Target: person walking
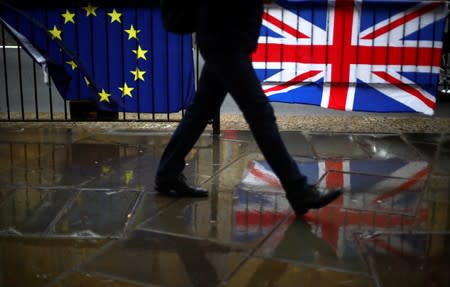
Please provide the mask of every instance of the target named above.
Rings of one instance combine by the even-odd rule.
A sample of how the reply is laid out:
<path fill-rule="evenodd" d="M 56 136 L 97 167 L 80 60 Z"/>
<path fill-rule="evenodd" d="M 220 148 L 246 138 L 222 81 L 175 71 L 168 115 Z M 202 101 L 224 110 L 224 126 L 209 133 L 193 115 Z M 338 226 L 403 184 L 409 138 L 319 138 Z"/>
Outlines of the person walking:
<path fill-rule="evenodd" d="M 251 53 L 256 50 L 262 19 L 262 14 L 266 0 L 230 0 L 218 5 L 215 1 L 205 0 L 198 0 L 198 4 L 196 32 L 197 45 L 205 62 L 200 77 L 196 93 L 191 104 L 187 109 L 185 115 L 174 132 L 161 157 L 155 179 L 155 190 L 162 194 L 169 195 L 192 197 L 203 197 L 208 196 L 208 191 L 203 188 L 189 185 L 184 176 L 185 158 L 192 148 L 204 130 L 208 122 L 218 113 L 226 95 L 229 92 L 241 111 L 264 157 L 280 181 L 286 193 L 286 198 L 297 215 L 302 215 L 310 209 L 320 208 L 330 203 L 342 194 L 342 190 L 332 190 L 325 194 L 320 193 L 315 186 L 307 183 L 307 179 L 300 171 L 296 163 L 288 152 L 280 135 L 273 109 L 262 89 L 261 85 L 252 66 Z"/>

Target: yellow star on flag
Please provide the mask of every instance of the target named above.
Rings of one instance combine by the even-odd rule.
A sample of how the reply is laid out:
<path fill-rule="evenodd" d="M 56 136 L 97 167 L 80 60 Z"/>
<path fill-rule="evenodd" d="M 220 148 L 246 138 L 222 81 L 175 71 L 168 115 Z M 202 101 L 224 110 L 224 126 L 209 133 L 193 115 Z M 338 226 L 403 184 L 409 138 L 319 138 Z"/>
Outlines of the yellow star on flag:
<path fill-rule="evenodd" d="M 133 181 L 134 177 L 134 171 L 132 170 L 129 170 L 125 171 L 122 177 L 122 179 L 125 185 L 128 185 Z"/>
<path fill-rule="evenodd" d="M 108 102 L 108 103 L 110 102 L 109 98 L 111 95 L 112 94 L 108 93 L 103 89 L 102 90 L 100 93 L 97 94 L 100 96 L 100 102 Z"/>
<path fill-rule="evenodd" d="M 122 97 L 127 96 L 132 97 L 131 92 L 135 89 L 131 87 L 128 87 L 127 83 L 124 83 L 124 86 L 122 87 L 117 88 L 121 91 L 122 91 Z"/>
<path fill-rule="evenodd" d="M 62 40 L 61 34 L 62 32 L 62 30 L 59 30 L 56 26 L 55 24 L 53 28 L 53 29 L 47 31 L 51 34 L 52 38 L 53 39 L 57 39 Z"/>
<path fill-rule="evenodd" d="M 78 67 L 76 63 L 72 60 L 70 61 L 65 62 L 70 65 L 72 69 L 73 70 L 74 70 Z"/>
<path fill-rule="evenodd" d="M 131 29 L 125 30 L 124 31 L 129 34 L 128 40 L 132 39 L 133 38 L 138 39 L 137 36 L 137 35 L 140 31 L 141 30 L 136 30 L 132 24 L 130 28 Z"/>
<path fill-rule="evenodd" d="M 89 79 L 85 76 L 84 75 L 84 80 L 87 86 L 91 85 L 90 84 L 90 83 Z"/>
<path fill-rule="evenodd" d="M 111 18 L 111 23 L 115 22 L 116 21 L 120 23 L 121 23 L 121 19 L 122 13 L 117 12 L 114 8 L 113 11 L 109 13 L 107 13 Z"/>
<path fill-rule="evenodd" d="M 134 79 L 135 81 L 140 80 L 144 81 L 144 77 L 142 76 L 147 72 L 145 71 L 141 71 L 138 67 L 133 71 L 129 71 L 134 75 Z"/>
<path fill-rule="evenodd" d="M 96 16 L 96 9 L 97 9 L 99 8 L 91 5 L 93 4 L 89 3 L 88 2 L 88 6 L 82 8 L 86 11 L 86 16 L 90 16 L 91 15 Z"/>
<path fill-rule="evenodd" d="M 74 19 L 75 13 L 71 13 L 70 11 L 66 9 L 65 13 L 61 14 L 61 15 L 64 19 L 64 24 L 66 24 L 70 22 L 73 23 L 75 23 Z"/>
<path fill-rule="evenodd" d="M 132 50 L 134 54 L 135 53 L 137 55 L 137 59 L 143 58 L 141 59 L 147 60 L 145 54 L 149 51 L 147 50 L 143 50 L 140 45 L 138 45 L 138 49 L 136 50 Z"/>

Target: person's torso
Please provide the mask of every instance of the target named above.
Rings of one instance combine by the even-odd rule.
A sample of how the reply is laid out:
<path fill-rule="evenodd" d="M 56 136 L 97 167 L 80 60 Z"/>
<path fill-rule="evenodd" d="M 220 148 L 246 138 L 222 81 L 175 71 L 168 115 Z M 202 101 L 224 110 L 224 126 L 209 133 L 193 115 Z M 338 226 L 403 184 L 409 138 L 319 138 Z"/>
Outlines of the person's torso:
<path fill-rule="evenodd" d="M 263 11 L 263 7 L 262 0 L 234 0 L 223 2 L 223 4 L 218 4 L 210 0 L 198 0 L 200 4 L 198 18 L 197 41 L 201 49 L 239 49 L 253 51 L 256 47 L 258 37 L 261 23 L 261 15 Z"/>

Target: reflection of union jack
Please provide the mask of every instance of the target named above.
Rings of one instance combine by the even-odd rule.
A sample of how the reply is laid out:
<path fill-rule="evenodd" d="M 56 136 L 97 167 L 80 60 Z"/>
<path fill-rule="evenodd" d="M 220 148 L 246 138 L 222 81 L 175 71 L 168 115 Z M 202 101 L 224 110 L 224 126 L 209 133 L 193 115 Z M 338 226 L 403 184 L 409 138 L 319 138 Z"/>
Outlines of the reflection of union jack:
<path fill-rule="evenodd" d="M 305 215 L 305 220 L 316 227 L 321 238 L 327 241 L 342 256 L 353 256 L 351 245 L 353 232 L 397 230 L 405 230 L 427 220 L 428 210 L 421 205 L 422 188 L 429 171 L 428 163 L 423 161 L 406 161 L 398 159 L 387 160 L 323 160 L 298 163 L 300 169 L 307 175 L 310 182 L 318 182 L 320 188 L 327 189 L 340 187 L 345 189 L 344 196 L 340 198 L 331 205 L 316 211 L 311 211 Z M 250 161 L 241 183 L 241 191 L 246 190 L 254 193 L 253 197 L 247 196 L 245 201 L 241 195 L 239 200 L 234 207 L 236 233 L 249 235 L 255 232 L 260 232 L 262 228 L 273 227 L 279 220 L 281 216 L 287 214 L 286 205 L 280 204 L 280 197 L 282 189 L 274 174 L 265 162 L 259 161 Z M 372 244 L 391 252 L 395 251 L 394 241 L 387 243 L 381 240 L 373 240 Z"/>
<path fill-rule="evenodd" d="M 307 103 L 333 109 L 384 112 L 409 112 L 414 111 L 432 115 L 435 105 L 435 93 L 437 89 L 444 26 L 447 13 L 445 1 L 438 2 L 402 2 L 394 1 L 395 5 L 388 2 L 365 1 L 357 0 L 329 0 L 327 4 L 303 4 L 294 9 L 271 7 L 264 14 L 258 49 L 253 56 L 254 67 L 263 83 L 264 92 L 274 101 Z"/>

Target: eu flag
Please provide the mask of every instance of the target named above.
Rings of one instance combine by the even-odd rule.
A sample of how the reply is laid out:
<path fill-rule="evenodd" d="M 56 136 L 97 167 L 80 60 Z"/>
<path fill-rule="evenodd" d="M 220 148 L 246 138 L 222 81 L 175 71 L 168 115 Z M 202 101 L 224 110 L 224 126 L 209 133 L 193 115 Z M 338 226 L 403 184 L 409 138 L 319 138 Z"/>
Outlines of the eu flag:
<path fill-rule="evenodd" d="M 21 35 L 46 59 L 45 64 L 60 94 L 67 100 L 73 101 L 84 100 L 95 101 L 101 110 L 125 112 L 148 112 L 157 113 L 176 112 L 189 106 L 194 93 L 194 73 L 191 35 L 179 35 L 168 33 L 163 26 L 159 7 L 105 7 L 86 2 L 77 6 L 69 2 L 66 7 L 24 8 L 16 8 L 5 4 L 0 11 L 0 19 L 17 35 Z"/>

